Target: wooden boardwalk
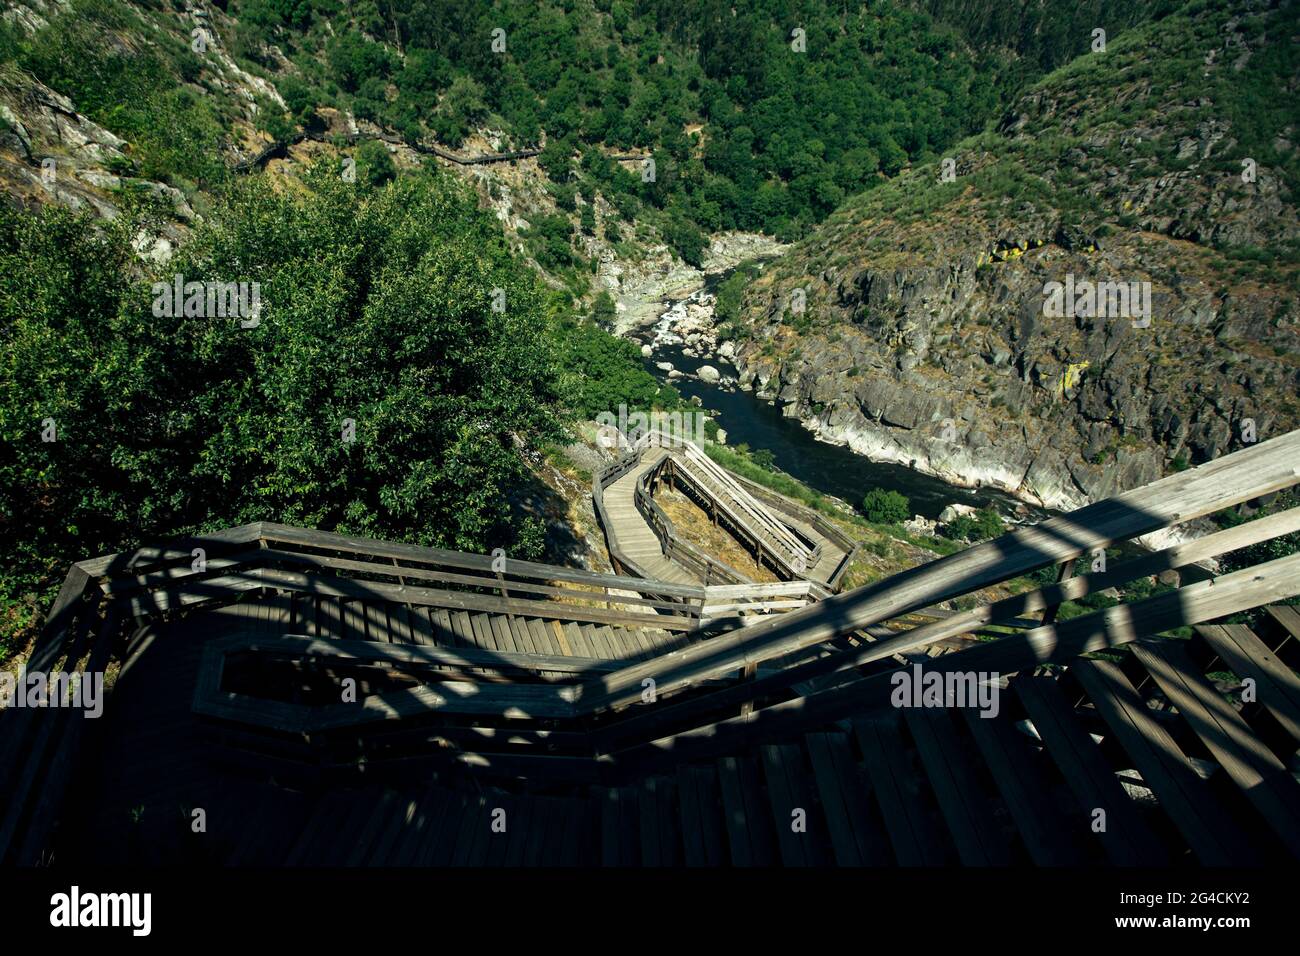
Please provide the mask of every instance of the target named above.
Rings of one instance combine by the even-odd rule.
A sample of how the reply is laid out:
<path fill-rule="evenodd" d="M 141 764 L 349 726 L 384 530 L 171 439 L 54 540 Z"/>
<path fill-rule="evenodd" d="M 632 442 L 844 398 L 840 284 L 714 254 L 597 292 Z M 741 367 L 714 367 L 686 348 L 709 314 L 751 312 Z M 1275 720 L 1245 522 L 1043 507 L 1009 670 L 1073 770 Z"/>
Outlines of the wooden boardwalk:
<path fill-rule="evenodd" d="M 833 591 L 848 564 L 855 545 L 821 517 L 790 500 L 731 475 L 689 443 L 641 446 L 594 478 L 593 487 L 597 513 L 605 529 L 608 546 L 614 565 L 638 576 L 682 583 L 749 583 L 749 579 L 684 541 L 653 500 L 654 489 L 665 480 L 687 493 L 759 561 L 769 566 L 781 579 L 811 581 Z"/>
<path fill-rule="evenodd" d="M 636 486 L 645 475 L 658 467 L 667 454 L 663 448 L 652 448 L 644 453 L 636 467 L 624 473 L 603 490 L 611 551 L 640 570 L 645 577 L 688 584 L 702 584 L 701 577 L 665 556 L 658 538 L 636 504 Z"/>
<path fill-rule="evenodd" d="M 1226 639 L 1213 628 L 1193 642 L 1142 644 L 1132 667 L 1080 660 L 1051 677 L 1020 675 L 1000 691 L 998 715 L 986 718 L 973 708 L 868 708 L 834 725 L 704 759 L 685 760 L 620 783 L 578 785 L 559 795 L 495 785 L 400 782 L 285 789 L 269 787 L 235 748 L 219 760 L 182 692 L 194 679 L 200 630 L 189 629 L 190 641 L 155 641 L 156 651 L 138 651 L 121 677 L 127 703 L 107 727 L 106 743 L 81 778 L 89 795 L 60 853 L 65 862 L 258 865 L 940 866 L 945 865 L 1255 865 L 1299 859 L 1300 790 L 1262 739 L 1272 739 L 1276 713 L 1291 725 L 1283 748 L 1300 746 L 1292 724 L 1300 683 L 1270 647 L 1295 660 L 1300 636 L 1277 628 L 1231 640 L 1231 655 L 1273 673 L 1282 696 L 1236 711 L 1205 675 Z M 206 809 L 211 838 L 197 840 L 176 806 Z M 1170 697 L 1156 678 L 1177 672 L 1180 690 Z M 1167 654 L 1188 659 L 1169 672 L 1156 662 Z M 221 630 L 216 613 L 205 626 Z"/>
<path fill-rule="evenodd" d="M 1233 571 L 1200 571 L 1175 588 L 1058 622 L 1061 602 L 1206 561 L 1300 530 L 1300 508 L 1260 517 L 1159 552 L 1117 559 L 1104 571 L 1070 575 L 1076 560 L 1100 548 L 1289 488 L 1300 480 L 1300 433 L 1292 433 L 842 595 L 786 600 L 807 582 L 713 587 L 585 572 L 260 523 L 76 564 L 68 574 L 27 670 L 117 673 L 103 716 L 94 721 L 67 707 L 18 707 L 0 714 L 0 861 L 11 864 L 820 866 L 825 865 L 1294 865 L 1300 858 L 1300 621 L 1300 553 Z M 1058 582 L 954 613 L 934 607 L 1037 569 L 1059 566 Z M 738 624 L 713 611 L 726 602 L 760 611 Z M 899 698 L 900 689 L 937 683 L 944 692 Z"/>

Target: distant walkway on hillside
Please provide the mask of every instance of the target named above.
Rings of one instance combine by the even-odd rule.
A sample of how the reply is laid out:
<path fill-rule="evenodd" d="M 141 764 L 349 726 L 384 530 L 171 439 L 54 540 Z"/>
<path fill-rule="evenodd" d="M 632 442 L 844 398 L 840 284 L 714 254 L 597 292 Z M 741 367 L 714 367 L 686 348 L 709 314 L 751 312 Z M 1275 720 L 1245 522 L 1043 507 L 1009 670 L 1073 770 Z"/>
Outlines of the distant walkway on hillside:
<path fill-rule="evenodd" d="M 473 155 L 458 154 L 436 144 L 409 141 L 391 134 L 358 132 L 344 135 L 347 140 L 354 142 L 368 139 L 381 141 L 391 145 L 404 146 L 426 155 L 432 155 L 457 165 L 468 166 L 518 161 L 539 156 L 543 150 L 531 149 Z M 254 156 L 231 167 L 234 172 L 248 172 L 263 167 L 271 159 L 284 157 L 290 147 L 308 139 L 320 142 L 329 141 L 334 138 L 323 132 L 300 131 L 286 140 L 278 140 L 267 145 Z M 647 155 L 610 155 L 608 159 L 619 162 L 641 162 L 651 158 Z"/>

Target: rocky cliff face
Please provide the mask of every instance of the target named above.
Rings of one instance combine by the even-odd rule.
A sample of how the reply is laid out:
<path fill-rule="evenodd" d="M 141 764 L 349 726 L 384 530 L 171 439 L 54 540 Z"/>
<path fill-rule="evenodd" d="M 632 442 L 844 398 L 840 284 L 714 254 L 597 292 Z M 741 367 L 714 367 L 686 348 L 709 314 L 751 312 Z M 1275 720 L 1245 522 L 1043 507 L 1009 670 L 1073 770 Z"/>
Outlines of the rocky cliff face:
<path fill-rule="evenodd" d="M 152 200 L 160 220 L 155 230 L 137 237 L 141 255 L 165 260 L 198 216 L 190 195 L 173 185 L 140 175 L 135 146 L 85 115 L 63 91 L 53 89 L 11 63 L 0 63 L 0 200 L 31 210 L 48 203 L 87 211 L 104 219 L 115 219 L 128 202 L 137 203 L 144 197 Z M 231 122 L 232 137 L 252 146 L 258 142 L 253 127 L 259 98 L 283 107 L 283 101 L 271 82 L 244 71 L 217 41 L 204 51 L 191 88 L 220 101 Z M 163 44 L 187 44 L 195 21 L 195 8 L 154 9 L 129 7 L 121 29 L 105 31 L 100 40 L 107 47 L 129 53 Z M 0 22 L 24 36 L 36 36 L 59 18 L 78 15 L 67 0 L 0 0 Z M 230 21 L 220 10 L 205 11 L 207 28 L 218 38 Z"/>
<path fill-rule="evenodd" d="M 109 219 L 118 217 L 123 196 L 129 192 L 150 196 L 165 213 L 156 232 L 141 232 L 136 242 L 141 255 L 165 262 L 196 215 L 184 193 L 170 185 L 131 175 L 128 143 L 76 111 L 72 102 L 29 76 L 15 72 L 0 72 L 0 198 L 27 208 L 54 203 Z"/>
<path fill-rule="evenodd" d="M 997 129 L 962 143 L 952 154 L 861 196 L 764 273 L 745 295 L 744 329 L 734 348 L 742 385 L 776 400 L 818 434 L 877 459 L 902 462 L 961 485 L 990 484 L 1050 507 L 1075 507 L 1300 425 L 1300 324 L 1297 320 L 1300 231 L 1295 202 L 1300 123 L 1292 107 L 1300 86 L 1291 49 L 1300 30 L 1295 8 L 1250 4 L 1243 15 L 1206 2 L 1137 31 L 1051 75 L 1019 100 Z M 1087 284 L 1113 283 L 1096 302 Z M 1071 290 L 1074 302 L 1064 303 L 1051 282 Z"/>

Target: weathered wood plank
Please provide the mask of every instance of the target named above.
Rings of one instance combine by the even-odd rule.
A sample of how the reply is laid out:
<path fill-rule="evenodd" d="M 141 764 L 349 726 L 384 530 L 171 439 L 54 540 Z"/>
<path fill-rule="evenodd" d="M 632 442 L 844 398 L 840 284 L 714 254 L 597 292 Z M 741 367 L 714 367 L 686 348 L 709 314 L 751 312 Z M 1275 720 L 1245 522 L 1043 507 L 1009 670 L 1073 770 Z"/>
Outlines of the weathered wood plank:
<path fill-rule="evenodd" d="M 1270 712 L 1295 741 L 1300 742 L 1300 678 L 1282 663 L 1252 631 L 1243 625 L 1204 625 L 1196 628 L 1196 632 L 1205 640 L 1215 654 L 1239 677 L 1253 679 L 1256 683 L 1256 700 Z"/>
<path fill-rule="evenodd" d="M 430 548 L 374 539 L 357 538 L 269 523 L 260 525 L 267 542 L 280 542 L 364 555 L 379 558 L 404 560 L 473 570 L 488 574 L 494 574 L 492 557 Z M 536 563 L 511 558 L 507 563 L 508 574 L 517 577 L 529 577 L 542 580 L 561 580 L 579 584 L 628 588 L 630 583 L 624 577 Z M 645 586 L 653 585 L 655 593 L 684 597 L 693 596 L 698 589 L 659 581 L 648 581 Z"/>
<path fill-rule="evenodd" d="M 938 835 L 926 816 L 920 801 L 915 775 L 908 763 L 900 733 L 897 715 L 893 713 L 880 713 L 871 717 L 855 719 L 853 725 L 872 785 L 872 790 L 882 814 L 898 864 L 905 866 L 927 866 L 942 865 L 945 861 Z"/>
<path fill-rule="evenodd" d="M 1132 652 L 1166 696 L 1293 856 L 1300 858 L 1300 787 L 1282 762 L 1258 740 L 1242 718 L 1195 669 L 1181 644 L 1170 640 L 1134 643 Z"/>
<path fill-rule="evenodd" d="M 270 586 L 339 597 L 429 605 L 483 613 L 512 613 L 518 615 L 562 616 L 576 620 L 619 625 L 654 625 L 668 629 L 689 630 L 695 623 L 683 613 L 677 615 L 622 611 L 554 601 L 505 598 L 494 595 L 326 576 L 318 573 L 310 574 L 273 567 L 252 567 L 243 571 L 205 580 L 168 583 L 146 596 L 151 614 L 164 607 L 175 609 L 226 597 L 241 590 L 254 590 Z"/>
<path fill-rule="evenodd" d="M 843 866 L 879 866 L 894 862 L 886 835 L 876 821 L 862 772 L 852 756 L 846 735 L 838 732 L 808 734 L 805 739 L 822 805 L 825 811 L 837 864 Z"/>
<path fill-rule="evenodd" d="M 763 746 L 761 750 L 767 785 L 768 797 L 783 862 L 788 866 L 802 867 L 826 865 L 829 861 L 825 851 L 826 839 L 819 815 L 806 785 L 807 776 L 800 747 L 792 743 Z"/>
<path fill-rule="evenodd" d="M 1026 736 L 1018 732 L 1004 712 L 987 718 L 972 709 L 964 709 L 963 715 L 980 752 L 1034 863 L 1040 866 L 1079 866 L 1086 861 L 1076 835 L 1083 830 L 1081 819 L 1072 826 L 1063 818 L 1058 807 L 1052 800 L 1050 781 L 1035 762 Z"/>
<path fill-rule="evenodd" d="M 637 805 L 637 791 L 629 786 L 605 790 L 601 799 L 602 854 L 601 863 L 605 866 L 637 866 L 641 860 L 640 843 L 639 809 Z"/>
<path fill-rule="evenodd" d="M 677 778 L 685 862 L 690 867 L 721 866 L 725 858 L 725 842 L 722 826 L 719 788 L 716 773 L 709 765 L 694 766 L 684 765 L 678 768 Z"/>
<path fill-rule="evenodd" d="M 415 644 L 405 645 L 387 645 L 366 641 L 335 641 L 290 634 L 269 638 L 243 634 L 233 634 L 219 640 L 216 646 L 225 649 L 245 649 L 286 655 L 296 659 L 311 657 L 338 657 L 352 660 L 454 666 L 500 670 L 504 672 L 541 670 L 579 674 L 602 673 L 616 667 L 616 662 L 551 655 L 540 655 L 485 651 L 474 648 L 457 648 Z"/>
<path fill-rule="evenodd" d="M 28 748 L 11 785 L 6 788 L 8 800 L 0 827 L 0 860 L 4 860 L 9 849 L 17 848 L 16 863 L 33 866 L 38 861 L 61 808 L 78 757 L 88 717 L 68 707 L 29 711 L 37 717 L 37 726 L 25 742 Z M 95 633 L 85 668 L 85 674 L 103 673 L 108 664 L 121 621 L 110 605 L 102 622 L 92 616 L 90 606 L 82 605 L 83 613 L 72 627 L 65 666 L 70 670 L 77 666 L 85 642 Z M 36 786 L 40 767 L 44 769 L 37 796 Z M 25 807 L 33 798 L 37 802 L 29 808 Z M 24 823 L 24 809 L 30 814 Z"/>
<path fill-rule="evenodd" d="M 1262 859 L 1258 849 L 1235 822 L 1232 816 L 1213 796 L 1172 737 L 1153 717 L 1132 685 L 1114 665 L 1104 661 L 1079 660 L 1071 671 L 1084 687 L 1096 708 L 1184 838 L 1205 865 L 1257 865 Z"/>
<path fill-rule="evenodd" d="M 1121 866 L 1156 866 L 1168 864 L 1168 854 L 1140 816 L 1132 800 L 1126 795 L 1113 770 L 1106 762 L 1098 746 L 1083 727 L 1055 681 L 1049 678 L 1020 677 L 1011 684 L 1023 703 L 1048 753 L 1052 757 L 1079 801 L 1079 818 L 1071 832 L 1090 835 L 1101 843 L 1111 862 Z M 1092 829 L 1092 816 L 1097 809 L 1106 811 L 1106 827 L 1099 832 Z"/>
<path fill-rule="evenodd" d="M 648 867 L 665 867 L 681 865 L 682 859 L 681 843 L 676 816 L 673 806 L 675 788 L 670 778 L 658 776 L 650 776 L 643 781 L 640 794 L 640 824 L 642 863 Z"/>
<path fill-rule="evenodd" d="M 905 717 L 943 816 L 964 864 L 974 866 L 1005 866 L 1011 862 L 1005 840 L 993 825 L 993 816 L 973 764 L 969 761 L 965 747 L 958 739 L 952 720 L 945 708 L 913 707 L 904 709 Z"/>

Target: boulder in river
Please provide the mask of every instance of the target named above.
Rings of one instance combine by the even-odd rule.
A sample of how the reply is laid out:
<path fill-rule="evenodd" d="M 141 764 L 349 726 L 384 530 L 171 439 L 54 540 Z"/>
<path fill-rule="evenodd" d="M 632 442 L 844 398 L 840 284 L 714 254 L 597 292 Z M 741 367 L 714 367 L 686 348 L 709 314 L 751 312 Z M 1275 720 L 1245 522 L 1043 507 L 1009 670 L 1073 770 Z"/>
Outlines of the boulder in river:
<path fill-rule="evenodd" d="M 698 378 L 703 382 L 710 384 L 717 384 L 720 378 L 720 373 L 717 369 L 710 365 L 701 365 L 697 371 Z"/>
<path fill-rule="evenodd" d="M 641 347 L 641 355 L 645 358 L 649 358 L 653 355 L 653 350 L 650 345 L 644 343 Z"/>
<path fill-rule="evenodd" d="M 656 363 L 656 367 L 663 372 L 672 372 L 674 369 L 673 363 L 664 361 Z"/>

